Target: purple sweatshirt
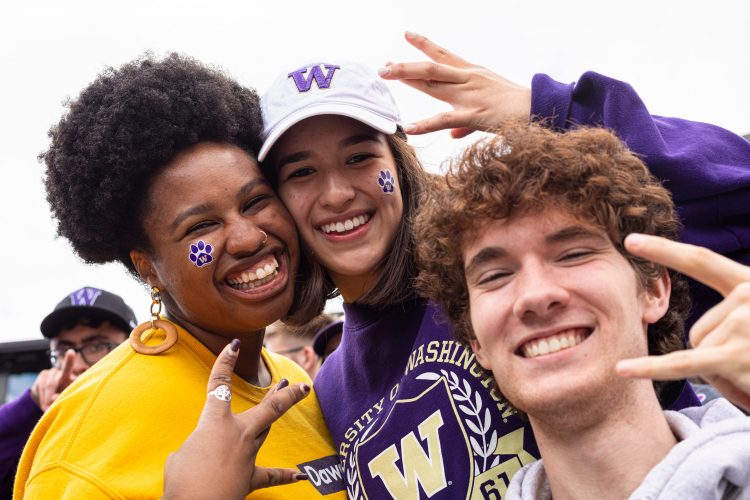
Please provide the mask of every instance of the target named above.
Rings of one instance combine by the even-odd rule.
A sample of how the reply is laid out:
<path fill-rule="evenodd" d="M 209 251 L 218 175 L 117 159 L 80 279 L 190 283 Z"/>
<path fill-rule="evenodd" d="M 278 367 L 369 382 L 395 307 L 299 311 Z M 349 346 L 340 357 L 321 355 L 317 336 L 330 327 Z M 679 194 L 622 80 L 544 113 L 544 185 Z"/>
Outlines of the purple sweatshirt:
<path fill-rule="evenodd" d="M 26 390 L 21 396 L 10 402 L 0 406 L 0 498 L 10 498 L 12 494 L 14 477 L 21 454 L 31 432 L 43 413 L 31 397 L 30 390 Z"/>
<path fill-rule="evenodd" d="M 346 320 L 341 344 L 320 369 L 314 385 L 328 425 L 339 453 L 350 498 L 502 498 L 513 474 L 539 456 L 530 428 L 497 395 L 470 351 L 455 342 L 439 310 L 421 299 L 379 311 L 355 304 L 345 305 Z M 561 84 L 544 75 L 535 75 L 532 84 L 532 116 L 553 118 L 551 125 L 559 130 L 578 124 L 602 125 L 617 132 L 673 193 L 685 224 L 682 240 L 703 245 L 744 262 L 749 262 L 750 224 L 740 222 L 741 208 L 750 209 L 750 203 L 741 204 L 742 194 L 750 195 L 750 143 L 718 127 L 675 119 L 652 117 L 630 85 L 593 73 L 585 73 L 576 85 Z M 691 390 L 678 384 L 672 410 L 699 404 Z M 704 310 L 712 304 L 699 303 L 697 308 Z M 700 295 L 698 301 L 711 299 Z"/>

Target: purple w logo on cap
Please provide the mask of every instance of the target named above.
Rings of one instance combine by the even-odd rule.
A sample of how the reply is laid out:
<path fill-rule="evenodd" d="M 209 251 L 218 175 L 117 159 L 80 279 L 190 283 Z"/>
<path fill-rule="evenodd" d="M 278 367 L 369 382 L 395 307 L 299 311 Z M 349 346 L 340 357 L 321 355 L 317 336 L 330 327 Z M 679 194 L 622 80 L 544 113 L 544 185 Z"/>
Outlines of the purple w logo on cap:
<path fill-rule="evenodd" d="M 98 298 L 102 293 L 102 291 L 98 289 L 89 287 L 85 287 L 72 293 L 70 296 L 71 305 L 76 306 L 91 306 L 95 303 Z"/>
<path fill-rule="evenodd" d="M 292 77 L 299 92 L 306 92 L 311 89 L 313 80 L 315 81 L 319 89 L 325 89 L 329 88 L 335 72 L 341 66 L 326 64 L 321 65 L 328 71 L 325 75 L 319 64 L 308 68 L 301 68 L 288 74 L 288 77 Z M 304 73 L 307 73 L 309 68 L 309 73 L 306 78 Z"/>

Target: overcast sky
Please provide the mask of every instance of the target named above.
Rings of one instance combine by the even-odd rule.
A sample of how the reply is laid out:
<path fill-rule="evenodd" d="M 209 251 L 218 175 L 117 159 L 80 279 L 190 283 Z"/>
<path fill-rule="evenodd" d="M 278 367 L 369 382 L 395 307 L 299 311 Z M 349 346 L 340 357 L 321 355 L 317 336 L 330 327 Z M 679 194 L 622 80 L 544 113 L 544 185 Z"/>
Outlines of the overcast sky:
<path fill-rule="evenodd" d="M 65 240 L 56 238 L 42 186 L 43 169 L 35 157 L 48 145 L 47 129 L 61 117 L 64 99 L 73 98 L 107 66 L 117 66 L 149 50 L 158 55 L 176 51 L 222 67 L 243 84 L 263 90 L 288 64 L 318 56 L 336 56 L 360 60 L 376 68 L 387 61 L 421 60 L 420 54 L 402 39 L 404 29 L 422 33 L 469 60 L 489 67 L 517 83 L 528 85 L 533 74 L 542 72 L 569 83 L 589 68 L 633 84 L 653 113 L 714 123 L 741 134 L 750 133 L 750 3 L 743 1 L 632 0 L 627 2 L 463 0 L 459 2 L 411 0 L 364 2 L 354 0 L 302 1 L 121 1 L 4 1 L 0 6 L 0 201 L 4 243 L 0 244 L 0 341 L 40 338 L 38 323 L 66 293 L 85 285 L 102 287 L 123 295 L 143 321 L 148 317 L 148 293 L 118 265 L 88 266 L 76 257 Z M 396 82 L 389 83 L 407 123 L 442 111 L 448 107 Z M 468 142 L 450 140 L 444 132 L 412 140 L 429 167 L 434 169 Z"/>

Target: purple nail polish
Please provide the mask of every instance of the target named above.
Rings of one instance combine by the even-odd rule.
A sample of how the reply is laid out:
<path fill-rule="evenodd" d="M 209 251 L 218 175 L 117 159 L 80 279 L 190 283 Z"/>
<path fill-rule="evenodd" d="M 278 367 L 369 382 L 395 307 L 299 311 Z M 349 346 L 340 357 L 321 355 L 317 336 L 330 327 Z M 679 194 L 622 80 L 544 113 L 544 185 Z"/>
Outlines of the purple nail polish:
<path fill-rule="evenodd" d="M 309 385 L 307 384 L 303 384 L 301 388 L 304 393 L 307 394 L 309 393 L 311 389 Z"/>
<path fill-rule="evenodd" d="M 309 478 L 308 474 L 304 473 L 299 473 L 294 476 L 296 480 L 308 480 Z"/>
<path fill-rule="evenodd" d="M 287 379 L 282 379 L 277 386 L 277 390 L 280 390 L 288 386 L 289 383 Z"/>
<path fill-rule="evenodd" d="M 236 353 L 239 349 L 241 343 L 239 339 L 233 339 L 231 342 L 230 347 L 232 351 Z"/>

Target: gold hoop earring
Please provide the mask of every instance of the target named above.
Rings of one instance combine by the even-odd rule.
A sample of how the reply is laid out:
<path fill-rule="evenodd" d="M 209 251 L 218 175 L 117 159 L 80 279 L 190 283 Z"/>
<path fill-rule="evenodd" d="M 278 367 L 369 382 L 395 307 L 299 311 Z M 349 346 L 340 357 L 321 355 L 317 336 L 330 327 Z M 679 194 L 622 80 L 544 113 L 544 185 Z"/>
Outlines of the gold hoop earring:
<path fill-rule="evenodd" d="M 161 319 L 160 315 L 162 307 L 160 290 L 156 287 L 152 286 L 150 291 L 152 300 L 151 309 L 150 307 L 151 320 L 143 323 L 137 327 L 131 332 L 129 340 L 132 348 L 138 353 L 148 355 L 154 355 L 159 354 L 169 349 L 176 343 L 178 336 L 176 328 L 170 321 Z M 147 345 L 143 343 L 141 336 L 147 330 L 154 334 L 159 330 L 163 331 L 165 335 L 165 339 L 161 344 L 155 345 Z"/>

